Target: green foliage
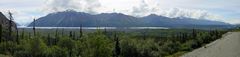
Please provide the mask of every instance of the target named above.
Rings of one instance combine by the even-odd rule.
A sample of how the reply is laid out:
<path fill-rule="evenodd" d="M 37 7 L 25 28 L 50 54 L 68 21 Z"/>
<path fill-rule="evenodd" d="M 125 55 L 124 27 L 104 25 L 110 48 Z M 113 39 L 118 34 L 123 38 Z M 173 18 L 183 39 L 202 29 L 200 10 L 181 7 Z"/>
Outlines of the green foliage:
<path fill-rule="evenodd" d="M 18 57 L 163 57 L 167 56 L 172 57 L 180 56 L 185 53 L 193 50 L 220 38 L 222 34 L 226 33 L 226 31 L 214 30 L 195 30 L 197 29 L 189 30 L 176 30 L 172 29 L 174 30 L 160 30 L 132 31 L 128 32 L 116 31 L 106 31 L 108 30 L 102 31 L 98 30 L 95 32 L 91 32 L 85 33 L 82 31 L 76 30 L 79 32 L 71 31 L 71 32 L 62 30 L 63 31 L 57 30 L 53 30 L 53 32 L 45 32 L 47 31 L 41 32 L 35 32 L 38 33 L 34 36 L 32 32 L 23 31 L 25 30 L 19 31 L 20 35 L 18 42 L 4 39 L 8 37 L 3 37 L 1 38 L 0 47 L 0 54 L 9 56 Z M 17 38 L 15 37 L 13 36 L 13 38 Z M 58 33 L 61 32 L 61 34 Z M 15 35 L 14 32 L 13 35 Z M 3 32 L 5 31 L 4 29 Z"/>
<path fill-rule="evenodd" d="M 117 57 L 120 55 L 121 51 L 119 39 L 119 36 L 118 38 L 116 32 L 114 35 L 115 45 L 115 47 L 114 52 L 115 50 L 114 56 Z"/>
<path fill-rule="evenodd" d="M 83 57 L 111 57 L 113 49 L 113 42 L 104 35 L 103 36 L 102 32 L 95 32 L 97 33 L 89 34 L 87 39 L 86 37 L 83 41 L 84 41 L 83 44 L 83 50 L 82 50 L 83 52 L 81 53 Z"/>
<path fill-rule="evenodd" d="M 67 49 L 60 48 L 59 46 L 52 46 L 48 48 L 47 48 L 45 52 L 44 50 L 45 57 L 67 57 L 68 56 Z"/>
<path fill-rule="evenodd" d="M 17 44 L 11 41 L 7 41 L 5 42 L 1 42 L 0 45 L 0 53 L 3 54 L 9 55 L 13 55 L 13 54 L 17 48 L 16 49 L 17 46 L 15 45 Z"/>

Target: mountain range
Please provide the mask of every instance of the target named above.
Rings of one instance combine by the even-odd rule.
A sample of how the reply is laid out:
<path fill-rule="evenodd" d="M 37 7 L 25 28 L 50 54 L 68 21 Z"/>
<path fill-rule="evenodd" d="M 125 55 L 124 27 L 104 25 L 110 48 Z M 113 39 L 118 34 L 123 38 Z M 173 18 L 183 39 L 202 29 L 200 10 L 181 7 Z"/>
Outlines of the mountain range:
<path fill-rule="evenodd" d="M 35 21 L 35 26 L 38 27 L 81 27 L 79 26 L 86 27 L 185 27 L 204 26 L 229 26 L 230 24 L 222 22 L 216 21 L 212 21 L 204 19 L 197 19 L 181 17 L 175 18 L 170 18 L 162 16 L 157 15 L 155 14 L 151 14 L 147 16 L 143 17 L 136 17 L 119 13 L 110 13 L 92 14 L 82 12 L 78 12 L 71 10 L 67 10 L 67 11 L 51 13 L 45 16 L 41 17 Z M 32 23 L 28 26 L 33 26 L 33 23 Z"/>

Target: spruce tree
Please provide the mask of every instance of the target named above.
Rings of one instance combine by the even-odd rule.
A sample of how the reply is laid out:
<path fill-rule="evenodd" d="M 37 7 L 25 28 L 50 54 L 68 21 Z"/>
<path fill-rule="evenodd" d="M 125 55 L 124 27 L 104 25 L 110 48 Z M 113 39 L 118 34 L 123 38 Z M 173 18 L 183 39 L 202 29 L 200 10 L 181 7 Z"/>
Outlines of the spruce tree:
<path fill-rule="evenodd" d="M 36 36 L 35 24 L 35 19 L 34 17 L 33 23 L 33 27 L 34 37 Z"/>
<path fill-rule="evenodd" d="M 64 34 L 64 29 L 62 29 L 61 31 L 61 35 L 63 38 Z"/>
<path fill-rule="evenodd" d="M 69 37 L 72 38 L 73 36 L 72 31 L 69 32 Z"/>
<path fill-rule="evenodd" d="M 22 30 L 21 37 L 23 40 L 25 33 L 25 29 L 24 28 Z"/>
<path fill-rule="evenodd" d="M 31 32 L 28 33 L 28 38 L 31 38 Z"/>
<path fill-rule="evenodd" d="M 76 40 L 75 37 L 75 32 L 73 30 L 72 35 L 72 39 Z"/>
<path fill-rule="evenodd" d="M 144 36 L 142 36 L 145 41 L 146 38 L 146 34 L 147 30 L 143 30 L 142 35 Z"/>
<path fill-rule="evenodd" d="M 83 35 L 82 26 L 80 26 L 80 31 L 79 32 L 80 36 L 78 37 L 82 38 Z"/>
<path fill-rule="evenodd" d="M 58 27 L 55 31 L 55 38 L 58 38 L 59 34 L 58 36 Z"/>
<path fill-rule="evenodd" d="M 47 39 L 48 43 L 46 44 L 49 46 L 51 46 L 52 42 L 52 38 L 51 40 L 50 35 L 48 32 Z"/>
<path fill-rule="evenodd" d="M 197 37 L 197 33 L 196 29 L 192 29 L 192 37 L 195 38 Z"/>
<path fill-rule="evenodd" d="M 3 39 L 2 38 L 2 24 L 0 24 L 0 41 L 1 43 Z"/>
<path fill-rule="evenodd" d="M 121 53 L 121 49 L 119 45 L 120 45 L 119 41 L 119 37 L 118 39 L 116 32 L 114 35 L 115 41 L 115 57 L 119 57 L 120 53 Z"/>
<path fill-rule="evenodd" d="M 16 31 L 17 35 L 16 36 L 16 41 L 18 45 L 19 43 L 19 32 L 17 28 Z"/>
<path fill-rule="evenodd" d="M 13 19 L 12 14 L 9 10 L 8 15 L 9 13 L 9 20 L 10 18 L 8 25 L 9 25 L 8 28 L 8 37 L 10 40 L 14 40 L 12 38 L 12 30 L 13 22 L 12 24 Z"/>

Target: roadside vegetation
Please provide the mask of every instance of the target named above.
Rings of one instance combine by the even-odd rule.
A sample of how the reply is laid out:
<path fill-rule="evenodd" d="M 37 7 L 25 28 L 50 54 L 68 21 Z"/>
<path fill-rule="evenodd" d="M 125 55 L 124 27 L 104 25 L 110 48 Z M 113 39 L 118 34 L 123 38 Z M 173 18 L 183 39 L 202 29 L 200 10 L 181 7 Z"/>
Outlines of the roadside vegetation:
<path fill-rule="evenodd" d="M 97 30 L 94 32 L 86 32 L 81 29 L 73 31 L 57 30 L 47 32 L 45 31 L 39 31 L 34 29 L 30 32 L 23 29 L 20 31 L 16 30 L 18 31 L 9 32 L 9 30 L 1 27 L 0 30 L 0 37 L 1 35 L 0 42 L 0 54 L 9 56 L 18 57 L 168 57 L 174 57 L 179 56 L 194 49 L 198 48 L 215 40 L 221 38 L 222 33 L 223 34 L 227 32 L 223 30 L 209 30 L 187 29 L 178 29 L 158 30 L 135 30 L 131 31 L 103 30 Z"/>

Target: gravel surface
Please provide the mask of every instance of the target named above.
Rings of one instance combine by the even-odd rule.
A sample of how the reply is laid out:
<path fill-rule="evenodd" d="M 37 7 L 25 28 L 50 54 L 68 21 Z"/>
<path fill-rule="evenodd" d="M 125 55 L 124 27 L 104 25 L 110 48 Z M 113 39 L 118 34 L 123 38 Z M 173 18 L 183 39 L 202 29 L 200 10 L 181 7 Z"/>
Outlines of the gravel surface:
<path fill-rule="evenodd" d="M 186 54 L 180 57 L 240 57 L 240 32 L 229 32 L 225 34 L 224 33 L 223 38 L 217 40 L 209 44 L 208 44 L 204 47 L 198 48 L 200 49 L 193 50 L 193 51 Z"/>

